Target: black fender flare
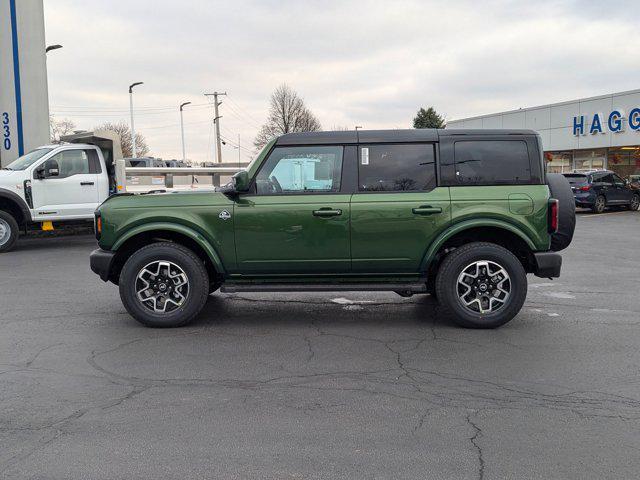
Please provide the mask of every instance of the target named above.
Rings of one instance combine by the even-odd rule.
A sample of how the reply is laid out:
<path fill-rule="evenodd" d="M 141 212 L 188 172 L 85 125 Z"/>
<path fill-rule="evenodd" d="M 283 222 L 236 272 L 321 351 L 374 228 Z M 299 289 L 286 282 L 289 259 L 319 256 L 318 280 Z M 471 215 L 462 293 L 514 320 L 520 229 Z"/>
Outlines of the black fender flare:
<path fill-rule="evenodd" d="M 28 223 L 32 221 L 31 213 L 29 208 L 25 200 L 15 193 L 9 190 L 4 189 L 0 188 L 0 198 L 4 198 L 9 200 L 16 204 L 22 213 L 24 218 L 24 221 Z"/>

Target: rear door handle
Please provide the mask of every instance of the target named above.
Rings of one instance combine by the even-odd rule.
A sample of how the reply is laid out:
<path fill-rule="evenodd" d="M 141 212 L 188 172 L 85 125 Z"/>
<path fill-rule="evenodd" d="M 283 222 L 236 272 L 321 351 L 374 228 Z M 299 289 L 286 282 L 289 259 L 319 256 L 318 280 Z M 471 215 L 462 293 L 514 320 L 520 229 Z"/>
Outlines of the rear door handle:
<path fill-rule="evenodd" d="M 342 214 L 342 210 L 338 209 L 324 208 L 321 209 L 312 211 L 314 216 L 323 217 L 329 217 L 338 216 Z"/>
<path fill-rule="evenodd" d="M 440 207 L 432 207 L 428 205 L 423 205 L 423 206 L 412 208 L 412 212 L 417 215 L 430 215 L 442 213 L 442 208 Z"/>
<path fill-rule="evenodd" d="M 81 182 L 80 185 L 83 186 L 90 186 L 94 185 L 94 182 Z"/>

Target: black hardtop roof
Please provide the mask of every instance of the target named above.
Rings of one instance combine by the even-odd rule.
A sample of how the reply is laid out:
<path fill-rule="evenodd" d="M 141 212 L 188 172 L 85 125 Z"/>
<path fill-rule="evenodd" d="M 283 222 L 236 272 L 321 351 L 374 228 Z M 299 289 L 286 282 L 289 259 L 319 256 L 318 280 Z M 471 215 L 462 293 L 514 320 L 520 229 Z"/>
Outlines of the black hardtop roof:
<path fill-rule="evenodd" d="M 396 129 L 392 130 L 377 130 L 302 132 L 285 134 L 277 138 L 276 145 L 283 146 L 325 144 L 388 143 L 411 142 L 436 142 L 441 136 L 460 136 L 519 135 L 537 135 L 537 131 L 529 130 L 503 129 Z"/>

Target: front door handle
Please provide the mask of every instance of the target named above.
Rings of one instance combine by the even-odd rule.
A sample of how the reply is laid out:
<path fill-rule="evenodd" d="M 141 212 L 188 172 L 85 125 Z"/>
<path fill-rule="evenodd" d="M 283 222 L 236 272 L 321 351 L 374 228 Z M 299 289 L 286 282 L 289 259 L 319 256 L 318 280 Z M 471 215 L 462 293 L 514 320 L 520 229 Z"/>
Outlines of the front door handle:
<path fill-rule="evenodd" d="M 83 186 L 90 186 L 94 185 L 94 182 L 81 182 L 80 185 Z"/>
<path fill-rule="evenodd" d="M 442 213 L 442 208 L 440 207 L 432 207 L 428 205 L 424 205 L 422 206 L 413 208 L 412 211 L 414 214 L 421 215 L 430 215 Z"/>
<path fill-rule="evenodd" d="M 342 210 L 338 209 L 324 208 L 321 209 L 312 211 L 314 216 L 323 217 L 329 217 L 338 216 L 342 214 Z"/>

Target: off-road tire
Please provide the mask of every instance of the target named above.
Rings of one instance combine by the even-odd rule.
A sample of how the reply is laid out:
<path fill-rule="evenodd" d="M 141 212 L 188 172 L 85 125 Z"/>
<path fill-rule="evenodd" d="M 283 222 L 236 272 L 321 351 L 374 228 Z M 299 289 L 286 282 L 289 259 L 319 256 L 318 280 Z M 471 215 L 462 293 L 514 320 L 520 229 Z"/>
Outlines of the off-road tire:
<path fill-rule="evenodd" d="M 202 261 L 193 251 L 181 245 L 167 242 L 158 242 L 144 247 L 132 254 L 123 266 L 119 279 L 119 288 L 121 299 L 128 313 L 141 323 L 149 327 L 163 328 L 184 326 L 193 320 L 201 311 L 207 300 L 210 286 L 207 271 Z M 181 268 L 189 281 L 189 288 L 183 305 L 170 312 L 164 313 L 156 313 L 145 307 L 136 295 L 136 282 L 139 272 L 147 265 L 155 261 L 170 261 Z"/>
<path fill-rule="evenodd" d="M 9 213 L 0 209 L 0 219 L 3 222 L 3 226 L 9 230 L 8 235 L 9 235 L 8 240 L 5 240 L 0 247 L 0 253 L 4 253 L 12 250 L 15 246 L 17 242 L 19 235 L 19 226 L 17 222 L 13 216 Z"/>
<path fill-rule="evenodd" d="M 606 208 L 606 199 L 603 195 L 599 195 L 596 199 L 596 200 L 591 210 L 595 213 L 600 214 L 604 212 Z"/>
<path fill-rule="evenodd" d="M 629 210 L 636 211 L 640 208 L 640 195 L 636 194 L 634 194 L 631 201 L 630 202 L 629 207 L 628 205 Z"/>
<path fill-rule="evenodd" d="M 443 308 L 443 313 L 448 316 L 458 325 L 467 328 L 476 328 L 489 329 L 498 327 L 510 321 L 521 309 L 526 298 L 527 290 L 527 282 L 526 273 L 521 263 L 515 255 L 508 250 L 496 244 L 485 242 L 472 242 L 456 249 L 446 256 L 439 268 L 436 280 L 436 289 L 438 301 Z M 506 270 L 509 276 L 511 292 L 505 303 L 496 311 L 489 313 L 483 313 L 473 312 L 464 306 L 458 295 L 458 278 L 461 273 L 468 265 L 483 260 L 494 262 Z"/>

